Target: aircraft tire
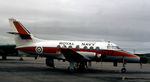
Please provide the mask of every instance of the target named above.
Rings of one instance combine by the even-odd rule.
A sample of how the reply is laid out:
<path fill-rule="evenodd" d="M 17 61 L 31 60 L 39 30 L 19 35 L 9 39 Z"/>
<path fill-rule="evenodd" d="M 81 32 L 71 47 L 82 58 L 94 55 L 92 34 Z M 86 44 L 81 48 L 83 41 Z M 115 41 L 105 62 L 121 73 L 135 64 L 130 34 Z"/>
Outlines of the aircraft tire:
<path fill-rule="evenodd" d="M 121 71 L 121 73 L 126 73 L 126 68 L 122 68 Z"/>
<path fill-rule="evenodd" d="M 74 68 L 73 68 L 68 67 L 68 71 L 72 73 L 73 73 L 77 70 Z"/>

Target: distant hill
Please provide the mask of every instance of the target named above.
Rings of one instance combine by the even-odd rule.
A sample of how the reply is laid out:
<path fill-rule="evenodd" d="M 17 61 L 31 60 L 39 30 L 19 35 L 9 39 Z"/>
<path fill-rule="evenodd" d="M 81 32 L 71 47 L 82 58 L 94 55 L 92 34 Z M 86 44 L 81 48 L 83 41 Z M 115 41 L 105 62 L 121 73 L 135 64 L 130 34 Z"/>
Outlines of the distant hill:
<path fill-rule="evenodd" d="M 143 54 L 136 54 L 134 55 L 141 56 L 150 57 L 150 53 L 147 53 Z"/>

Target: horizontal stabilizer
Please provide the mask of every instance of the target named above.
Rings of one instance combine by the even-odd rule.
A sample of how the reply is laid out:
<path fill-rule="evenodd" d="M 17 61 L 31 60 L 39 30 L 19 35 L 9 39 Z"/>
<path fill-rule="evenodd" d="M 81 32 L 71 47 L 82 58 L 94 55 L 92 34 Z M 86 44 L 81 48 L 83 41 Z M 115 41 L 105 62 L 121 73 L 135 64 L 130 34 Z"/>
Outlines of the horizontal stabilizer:
<path fill-rule="evenodd" d="M 6 33 L 18 35 L 22 35 L 31 36 L 29 34 L 25 34 L 14 32 L 8 32 Z"/>
<path fill-rule="evenodd" d="M 30 34 L 25 34 L 14 32 L 6 32 L 10 34 L 18 35 L 22 38 L 20 39 L 32 39 Z"/>

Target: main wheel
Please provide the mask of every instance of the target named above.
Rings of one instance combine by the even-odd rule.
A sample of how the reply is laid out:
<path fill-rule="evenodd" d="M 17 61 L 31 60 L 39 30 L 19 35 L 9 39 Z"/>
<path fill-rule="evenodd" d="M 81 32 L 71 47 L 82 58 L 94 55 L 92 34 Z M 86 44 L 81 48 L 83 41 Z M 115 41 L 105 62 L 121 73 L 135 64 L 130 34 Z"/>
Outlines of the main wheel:
<path fill-rule="evenodd" d="M 126 68 L 122 68 L 121 71 L 121 73 L 126 73 Z"/>
<path fill-rule="evenodd" d="M 75 71 L 75 68 L 72 68 L 68 67 L 68 71 L 72 73 L 76 72 Z"/>

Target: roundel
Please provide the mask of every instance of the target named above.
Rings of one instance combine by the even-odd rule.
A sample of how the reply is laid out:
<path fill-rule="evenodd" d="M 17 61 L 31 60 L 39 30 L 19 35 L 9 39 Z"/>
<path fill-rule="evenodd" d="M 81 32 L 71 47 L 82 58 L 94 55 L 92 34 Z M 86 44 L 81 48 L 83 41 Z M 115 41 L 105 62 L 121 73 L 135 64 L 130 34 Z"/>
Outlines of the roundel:
<path fill-rule="evenodd" d="M 39 46 L 35 48 L 35 51 L 39 54 L 41 54 L 43 52 L 43 48 Z"/>

